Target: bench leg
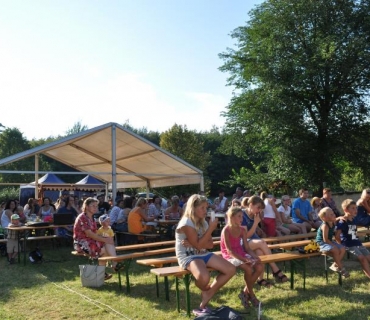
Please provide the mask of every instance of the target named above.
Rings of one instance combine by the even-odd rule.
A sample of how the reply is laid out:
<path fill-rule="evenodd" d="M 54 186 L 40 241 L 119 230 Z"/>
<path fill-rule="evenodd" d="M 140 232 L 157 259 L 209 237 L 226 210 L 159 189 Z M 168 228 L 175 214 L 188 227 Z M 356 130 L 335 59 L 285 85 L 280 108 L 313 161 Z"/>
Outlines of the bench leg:
<path fill-rule="evenodd" d="M 326 255 L 325 254 L 324 259 L 325 273 L 326 283 L 328 283 L 328 256 Z"/>
<path fill-rule="evenodd" d="M 159 298 L 159 284 L 158 277 L 156 274 L 156 290 L 157 298 Z"/>
<path fill-rule="evenodd" d="M 187 316 L 190 317 L 190 289 L 189 291 L 190 286 L 191 278 L 190 274 L 186 274 L 183 279 L 184 284 L 185 286 L 186 300 L 186 304 Z"/>
<path fill-rule="evenodd" d="M 295 268 L 295 264 L 293 260 L 292 260 L 290 264 L 290 288 L 293 289 L 294 289 L 294 278 Z"/>
<path fill-rule="evenodd" d="M 129 269 L 132 259 L 128 259 L 124 265 L 126 278 L 126 291 L 129 295 L 130 292 L 130 288 L 129 275 Z"/>
<path fill-rule="evenodd" d="M 168 277 L 166 276 L 164 277 L 165 293 L 165 300 L 168 301 L 169 301 L 169 288 Z"/>
<path fill-rule="evenodd" d="M 290 285 L 291 289 L 294 289 L 294 274 L 296 270 L 296 266 L 301 266 L 303 270 L 303 288 L 305 291 L 306 277 L 306 259 L 301 259 L 299 260 L 292 260 L 290 261 L 291 265 L 291 272 Z"/>
<path fill-rule="evenodd" d="M 122 291 L 122 287 L 121 276 L 120 270 L 118 270 L 118 274 L 119 286 L 119 290 Z"/>
<path fill-rule="evenodd" d="M 180 312 L 180 302 L 179 287 L 179 278 L 177 277 L 175 277 L 175 281 L 176 293 L 176 299 L 177 307 L 177 311 Z"/>

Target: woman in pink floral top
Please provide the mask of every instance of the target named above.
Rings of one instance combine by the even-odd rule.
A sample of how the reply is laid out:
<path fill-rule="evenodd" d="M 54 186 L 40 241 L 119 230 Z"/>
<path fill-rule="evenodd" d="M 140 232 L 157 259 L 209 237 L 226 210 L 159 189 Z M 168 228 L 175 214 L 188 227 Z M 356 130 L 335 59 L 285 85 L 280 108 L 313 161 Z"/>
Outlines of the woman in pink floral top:
<path fill-rule="evenodd" d="M 113 238 L 109 237 L 104 237 L 97 234 L 97 226 L 94 220 L 93 216 L 98 210 L 98 200 L 90 197 L 84 201 L 82 209 L 83 213 L 79 214 L 75 221 L 73 233 L 74 243 L 74 247 L 76 251 L 86 253 L 90 255 L 94 260 L 101 256 L 116 256 L 116 252 Z M 100 265 L 105 265 L 105 262 L 99 262 Z"/>

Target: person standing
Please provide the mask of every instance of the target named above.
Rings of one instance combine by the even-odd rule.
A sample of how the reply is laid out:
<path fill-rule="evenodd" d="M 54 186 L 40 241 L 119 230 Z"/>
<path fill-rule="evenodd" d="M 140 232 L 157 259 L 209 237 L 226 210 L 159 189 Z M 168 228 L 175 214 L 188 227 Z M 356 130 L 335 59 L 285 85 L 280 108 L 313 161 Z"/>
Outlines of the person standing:
<path fill-rule="evenodd" d="M 219 201 L 217 205 L 215 205 L 215 212 L 218 213 L 226 213 L 228 209 L 229 205 L 229 201 L 228 200 L 226 196 L 225 198 L 225 191 L 222 189 L 220 189 L 218 193 L 219 194 L 218 198 L 218 202 Z M 216 204 L 216 199 L 215 202 Z"/>
<path fill-rule="evenodd" d="M 321 208 L 323 208 L 328 207 L 332 209 L 336 216 L 337 217 L 341 216 L 340 215 L 340 211 L 339 211 L 333 198 L 332 197 L 332 193 L 330 188 L 324 188 L 323 191 L 323 196 L 321 199 Z"/>
<path fill-rule="evenodd" d="M 97 196 L 98 202 L 98 212 L 101 214 L 108 213 L 111 207 L 108 202 L 104 201 L 104 194 L 100 194 L 102 195 Z"/>

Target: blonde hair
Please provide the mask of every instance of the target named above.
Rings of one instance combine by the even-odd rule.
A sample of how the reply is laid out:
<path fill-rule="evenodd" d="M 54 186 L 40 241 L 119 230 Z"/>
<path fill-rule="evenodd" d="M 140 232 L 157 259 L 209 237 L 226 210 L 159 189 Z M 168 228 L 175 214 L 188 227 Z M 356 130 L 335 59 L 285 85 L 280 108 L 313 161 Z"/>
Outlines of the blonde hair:
<path fill-rule="evenodd" d="M 269 197 L 268 196 L 268 195 L 266 191 L 262 191 L 260 194 L 260 198 L 263 200 L 264 200 Z"/>
<path fill-rule="evenodd" d="M 314 208 L 315 201 L 320 200 L 320 204 L 321 203 L 321 199 L 318 197 L 314 197 L 312 198 L 310 203 L 313 208 Z"/>
<path fill-rule="evenodd" d="M 135 206 L 138 207 L 140 207 L 148 202 L 147 201 L 145 198 L 141 197 L 139 197 L 137 201 Z"/>
<path fill-rule="evenodd" d="M 204 203 L 208 203 L 206 197 L 202 195 L 197 194 L 193 194 L 193 195 L 189 197 L 188 202 L 187 200 L 185 211 L 183 216 L 189 218 L 193 223 L 197 232 L 201 230 L 203 234 L 205 231 L 205 218 L 202 218 L 197 221 L 196 222 L 195 215 L 195 209 Z"/>
<path fill-rule="evenodd" d="M 343 210 L 343 211 L 348 209 L 350 205 L 355 205 L 356 207 L 356 202 L 354 200 L 350 199 L 345 199 L 341 204 L 341 206 Z"/>
<path fill-rule="evenodd" d="M 323 222 L 323 218 L 327 215 L 325 214 L 329 211 L 334 211 L 330 208 L 328 207 L 324 207 L 326 208 L 322 208 L 319 212 L 318 215 Z"/>
<path fill-rule="evenodd" d="M 226 213 L 227 219 L 227 224 L 228 226 L 232 226 L 231 219 L 233 217 L 239 212 L 243 212 L 242 211 L 241 207 L 235 206 L 231 206 Z"/>

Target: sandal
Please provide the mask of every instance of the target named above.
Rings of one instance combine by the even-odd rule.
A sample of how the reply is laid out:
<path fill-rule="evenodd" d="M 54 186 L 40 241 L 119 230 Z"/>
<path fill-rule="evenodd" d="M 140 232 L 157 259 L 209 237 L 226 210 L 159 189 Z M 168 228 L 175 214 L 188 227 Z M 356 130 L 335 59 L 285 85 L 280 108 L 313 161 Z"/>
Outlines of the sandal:
<path fill-rule="evenodd" d="M 245 309 L 248 310 L 249 308 L 249 297 L 248 293 L 247 296 L 242 290 L 241 292 L 238 296 L 241 301 L 242 304 Z"/>
<path fill-rule="evenodd" d="M 270 288 L 272 284 L 267 280 L 265 279 L 260 279 L 262 280 L 258 280 L 257 283 L 260 287 L 263 287 Z"/>
<path fill-rule="evenodd" d="M 250 297 L 252 296 L 249 296 L 249 300 L 253 306 L 257 308 L 258 307 L 260 307 L 261 303 L 256 297 L 257 296 Z"/>
<path fill-rule="evenodd" d="M 350 276 L 350 275 L 346 269 L 344 268 L 343 268 L 339 271 L 341 275 L 345 278 L 351 277 Z"/>
<path fill-rule="evenodd" d="M 193 314 L 197 316 L 198 316 L 204 315 L 209 314 L 213 311 L 209 308 L 208 307 L 204 308 L 197 308 L 192 310 Z"/>
<path fill-rule="evenodd" d="M 124 268 L 123 264 L 119 263 L 118 262 L 114 268 L 113 266 L 113 270 L 116 272 L 120 272 L 119 271 Z"/>
<path fill-rule="evenodd" d="M 105 279 L 105 281 L 111 279 L 113 275 L 111 274 L 105 273 L 104 281 Z"/>
<path fill-rule="evenodd" d="M 278 271 L 274 272 L 273 271 L 273 275 L 275 279 L 276 280 L 282 283 L 287 282 L 289 280 L 285 274 L 279 269 Z M 279 275 L 280 274 L 282 275 Z"/>

